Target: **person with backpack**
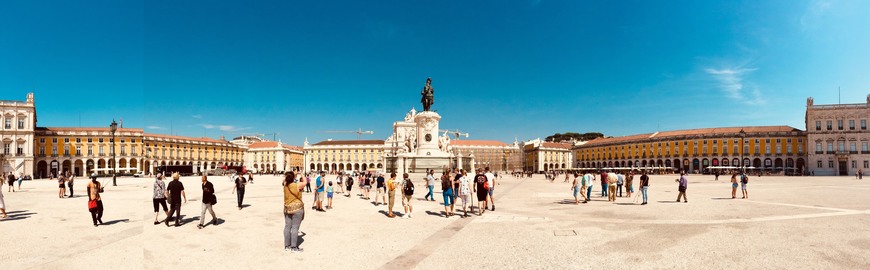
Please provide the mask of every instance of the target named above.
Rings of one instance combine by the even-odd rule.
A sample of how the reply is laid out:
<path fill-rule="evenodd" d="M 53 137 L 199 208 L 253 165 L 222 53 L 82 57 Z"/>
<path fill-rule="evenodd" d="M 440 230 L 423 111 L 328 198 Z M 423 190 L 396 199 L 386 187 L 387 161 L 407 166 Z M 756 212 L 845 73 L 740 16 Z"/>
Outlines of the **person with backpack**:
<path fill-rule="evenodd" d="M 749 181 L 749 177 L 744 173 L 741 178 L 741 188 L 743 196 L 743 199 L 747 199 L 748 198 L 748 194 L 747 187 Z"/>
<path fill-rule="evenodd" d="M 445 213 L 445 217 L 448 218 L 453 215 L 454 207 L 454 196 L 453 183 L 449 175 L 449 171 L 445 170 L 441 177 L 442 192 L 444 203 Z"/>
<path fill-rule="evenodd" d="M 352 186 L 353 188 L 354 181 L 351 175 L 352 174 L 347 174 L 346 185 L 346 193 L 345 197 L 349 197 L 351 196 Z"/>
<path fill-rule="evenodd" d="M 414 185 L 410 178 L 408 173 L 403 173 L 403 181 L 402 185 L 403 197 L 402 202 L 405 214 L 402 218 L 411 218 L 413 210 L 412 205 L 412 197 L 414 193 Z"/>
<path fill-rule="evenodd" d="M 207 175 L 202 175 L 201 179 L 203 184 L 201 186 L 203 195 L 202 196 L 202 205 L 201 209 L 200 222 L 198 226 L 198 230 L 204 228 L 205 216 L 207 210 L 210 213 L 212 218 L 212 224 L 217 226 L 217 219 L 213 207 L 217 202 L 216 196 L 214 194 L 215 190 L 213 184 L 207 180 Z"/>
<path fill-rule="evenodd" d="M 478 203 L 478 216 L 481 216 L 486 209 L 484 205 L 486 202 L 489 187 L 486 175 L 482 173 L 482 172 L 479 168 L 474 178 L 475 187 L 474 185 L 474 191 L 477 195 Z"/>

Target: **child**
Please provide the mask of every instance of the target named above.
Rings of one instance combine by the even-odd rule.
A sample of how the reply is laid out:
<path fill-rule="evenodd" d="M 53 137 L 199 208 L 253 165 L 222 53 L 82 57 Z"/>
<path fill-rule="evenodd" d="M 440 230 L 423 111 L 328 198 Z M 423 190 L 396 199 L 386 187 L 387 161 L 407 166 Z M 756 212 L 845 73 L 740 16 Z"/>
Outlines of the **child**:
<path fill-rule="evenodd" d="M 331 181 L 328 182 L 327 192 L 327 196 L 328 202 L 327 209 L 332 209 L 333 193 L 333 182 Z"/>

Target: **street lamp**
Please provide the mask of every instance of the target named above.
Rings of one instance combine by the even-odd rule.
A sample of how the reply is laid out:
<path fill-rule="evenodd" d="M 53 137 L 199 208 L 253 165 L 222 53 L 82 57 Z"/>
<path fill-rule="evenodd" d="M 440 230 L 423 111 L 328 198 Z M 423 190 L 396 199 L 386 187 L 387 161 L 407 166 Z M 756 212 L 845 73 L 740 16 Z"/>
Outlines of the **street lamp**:
<path fill-rule="evenodd" d="M 113 186 L 117 186 L 116 180 L 117 170 L 117 163 L 115 149 L 115 133 L 117 130 L 117 126 L 118 126 L 117 122 L 113 119 L 112 123 L 110 125 L 110 130 L 112 137 L 112 141 L 111 149 L 112 153 L 113 169 Z"/>
<path fill-rule="evenodd" d="M 741 145 L 740 150 L 740 160 L 739 164 L 741 165 L 741 174 L 745 174 L 744 151 L 744 146 L 746 133 L 742 128 L 739 132 L 739 134 L 741 139 L 740 144 Z"/>

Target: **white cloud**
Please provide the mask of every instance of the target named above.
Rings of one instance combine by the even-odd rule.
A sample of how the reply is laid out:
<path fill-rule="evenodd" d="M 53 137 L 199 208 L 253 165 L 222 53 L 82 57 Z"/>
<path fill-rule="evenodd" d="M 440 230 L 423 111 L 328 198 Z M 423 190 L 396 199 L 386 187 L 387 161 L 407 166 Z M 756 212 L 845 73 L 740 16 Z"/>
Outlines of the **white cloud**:
<path fill-rule="evenodd" d="M 229 132 L 233 132 L 247 130 L 252 128 L 250 127 L 239 127 L 231 125 L 220 125 L 204 124 L 200 124 L 201 127 L 208 129 L 217 129 L 221 131 Z"/>
<path fill-rule="evenodd" d="M 753 83 L 746 80 L 747 75 L 757 70 L 757 68 L 745 68 L 740 67 L 736 68 L 721 68 L 723 69 L 708 68 L 704 71 L 713 78 L 718 84 L 718 88 L 725 93 L 728 98 L 750 105 L 762 105 L 766 103 L 762 96 L 760 88 Z"/>
<path fill-rule="evenodd" d="M 207 124 L 201 124 L 202 127 L 208 129 L 213 129 L 217 127 L 215 125 Z"/>
<path fill-rule="evenodd" d="M 148 129 L 159 130 L 167 129 L 166 128 L 158 126 L 151 125 L 153 126 L 149 126 L 145 127 Z"/>

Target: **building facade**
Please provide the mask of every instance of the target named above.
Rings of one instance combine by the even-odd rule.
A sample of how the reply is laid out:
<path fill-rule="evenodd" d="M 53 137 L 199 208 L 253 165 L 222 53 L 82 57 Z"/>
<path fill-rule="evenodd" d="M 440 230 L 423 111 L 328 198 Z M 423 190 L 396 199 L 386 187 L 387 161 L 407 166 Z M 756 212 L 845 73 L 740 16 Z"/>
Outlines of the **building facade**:
<path fill-rule="evenodd" d="M 156 134 L 144 134 L 144 166 L 141 170 L 148 174 L 156 173 L 157 166 L 171 165 L 192 166 L 194 173 L 205 172 L 227 166 L 244 166 L 244 154 L 247 148 L 222 140 L 207 138 L 197 138 Z"/>
<path fill-rule="evenodd" d="M 547 142 L 540 139 L 536 139 L 525 143 L 523 147 L 523 154 L 524 156 L 523 167 L 525 171 L 536 172 L 553 171 L 562 171 L 571 170 L 573 167 L 574 154 L 571 150 L 573 145 L 569 143 L 559 143 Z"/>
<path fill-rule="evenodd" d="M 327 171 L 331 172 L 350 171 L 367 171 L 372 170 L 383 171 L 385 164 L 384 154 L 385 148 L 385 140 L 329 140 L 316 143 L 312 145 L 306 140 L 303 147 L 304 151 L 304 167 L 309 171 Z"/>
<path fill-rule="evenodd" d="M 493 170 L 498 171 L 519 171 L 522 167 L 522 150 L 517 142 L 513 144 L 507 144 L 503 142 L 491 140 L 451 140 L 450 143 L 455 156 L 463 156 L 472 155 L 474 158 L 474 168 L 481 168 L 489 167 Z M 454 167 L 471 168 L 457 163 Z"/>
<path fill-rule="evenodd" d="M 34 151 L 33 153 L 35 136 L 34 131 L 36 124 L 36 114 L 35 103 L 33 93 L 27 93 L 25 101 L 14 101 L 0 100 L 0 148 L 3 162 L 0 166 L 0 172 L 7 174 L 12 171 L 15 175 L 24 174 L 31 175 L 34 169 Z"/>
<path fill-rule="evenodd" d="M 33 174 L 35 178 L 45 178 L 63 173 L 70 172 L 77 176 L 84 176 L 96 172 L 103 174 L 109 173 L 109 169 L 115 168 L 116 163 L 118 173 L 134 173 L 142 170 L 142 160 L 143 130 L 134 128 L 119 128 L 115 133 L 114 142 L 110 128 L 78 128 L 56 127 L 37 127 L 35 131 L 37 141 L 35 145 L 36 153 L 36 167 Z"/>
<path fill-rule="evenodd" d="M 599 138 L 573 148 L 576 157 L 575 164 L 580 168 L 606 168 L 621 167 L 625 168 L 662 167 L 672 168 L 676 171 L 686 171 L 690 173 L 704 172 L 710 166 L 726 167 L 730 166 L 739 167 L 742 159 L 745 166 L 762 169 L 787 171 L 799 173 L 806 170 L 806 132 L 787 126 L 757 126 L 755 127 L 732 127 L 669 131 L 610 138 Z"/>
<path fill-rule="evenodd" d="M 259 141 L 247 145 L 247 150 L 245 154 L 245 165 L 250 171 L 257 172 L 271 172 L 300 171 L 304 168 L 303 159 L 303 151 L 300 147 L 285 145 L 281 142 L 267 141 Z"/>
<path fill-rule="evenodd" d="M 817 175 L 854 175 L 860 170 L 864 173 L 870 172 L 870 149 L 868 145 L 870 141 L 870 132 L 868 132 L 868 120 L 870 120 L 870 95 L 868 95 L 866 103 L 848 104 L 815 105 L 811 97 L 807 99 L 806 119 L 807 139 L 809 144 L 808 159 L 811 173 Z"/>

